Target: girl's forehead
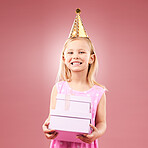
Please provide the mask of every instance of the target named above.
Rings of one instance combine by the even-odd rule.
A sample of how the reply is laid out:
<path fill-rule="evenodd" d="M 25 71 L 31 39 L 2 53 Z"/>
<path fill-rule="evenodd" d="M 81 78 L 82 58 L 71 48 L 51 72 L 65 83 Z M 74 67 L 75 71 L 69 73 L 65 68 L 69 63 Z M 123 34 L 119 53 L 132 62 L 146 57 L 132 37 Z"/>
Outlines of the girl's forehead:
<path fill-rule="evenodd" d="M 79 40 L 75 40 L 70 42 L 69 41 L 66 47 L 66 49 L 74 49 L 72 50 L 77 49 L 83 49 L 90 50 L 90 46 L 89 46 L 88 42 L 83 39 L 84 40 L 80 39 Z"/>

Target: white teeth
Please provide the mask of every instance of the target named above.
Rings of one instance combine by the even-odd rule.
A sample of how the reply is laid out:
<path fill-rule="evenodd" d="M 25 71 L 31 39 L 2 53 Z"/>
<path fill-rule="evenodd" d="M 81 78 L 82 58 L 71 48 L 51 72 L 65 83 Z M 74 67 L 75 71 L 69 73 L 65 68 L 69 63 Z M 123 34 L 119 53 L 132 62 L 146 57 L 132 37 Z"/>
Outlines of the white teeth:
<path fill-rule="evenodd" d="M 79 65 L 83 63 L 81 62 L 73 62 L 70 64 L 74 65 L 79 64 Z"/>
<path fill-rule="evenodd" d="M 73 63 L 73 65 L 76 65 L 81 63 Z"/>

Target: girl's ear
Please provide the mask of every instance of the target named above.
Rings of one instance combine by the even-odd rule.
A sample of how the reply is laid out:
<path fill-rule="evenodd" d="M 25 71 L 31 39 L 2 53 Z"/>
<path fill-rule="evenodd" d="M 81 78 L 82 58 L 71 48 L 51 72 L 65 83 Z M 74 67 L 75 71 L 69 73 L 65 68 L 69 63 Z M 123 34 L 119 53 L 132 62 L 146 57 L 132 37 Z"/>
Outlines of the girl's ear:
<path fill-rule="evenodd" d="M 63 54 L 62 59 L 62 61 L 65 62 L 65 58 Z"/>
<path fill-rule="evenodd" d="M 89 64 L 92 64 L 93 63 L 95 58 L 95 54 L 91 54 L 93 55 L 90 55 Z"/>

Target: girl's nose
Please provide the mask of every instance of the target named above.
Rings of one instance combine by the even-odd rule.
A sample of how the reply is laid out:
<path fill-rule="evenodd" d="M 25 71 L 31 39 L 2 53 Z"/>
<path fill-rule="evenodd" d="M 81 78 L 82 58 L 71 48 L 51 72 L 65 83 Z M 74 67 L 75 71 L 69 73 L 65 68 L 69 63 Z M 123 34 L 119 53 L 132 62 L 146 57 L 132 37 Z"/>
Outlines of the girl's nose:
<path fill-rule="evenodd" d="M 79 59 L 79 57 L 78 56 L 74 56 L 73 59 Z"/>
<path fill-rule="evenodd" d="M 76 53 L 73 54 L 73 59 L 79 59 L 79 55 Z"/>

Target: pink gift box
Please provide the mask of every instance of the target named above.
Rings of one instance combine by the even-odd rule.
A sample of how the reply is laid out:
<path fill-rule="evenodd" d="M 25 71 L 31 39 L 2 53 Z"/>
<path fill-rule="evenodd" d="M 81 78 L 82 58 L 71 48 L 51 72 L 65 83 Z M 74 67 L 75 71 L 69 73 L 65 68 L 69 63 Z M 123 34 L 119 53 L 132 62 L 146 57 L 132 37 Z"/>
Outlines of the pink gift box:
<path fill-rule="evenodd" d="M 91 116 L 90 109 L 91 101 L 90 97 L 86 97 L 76 96 L 69 95 L 67 99 L 66 97 L 68 96 L 62 94 L 58 94 L 56 98 L 56 107 L 55 109 L 51 109 L 50 114 L 50 123 L 48 128 L 50 129 L 54 129 L 59 133 L 57 137 L 55 139 L 57 140 L 66 141 L 79 142 L 83 142 L 75 137 L 77 135 L 85 133 L 90 133 L 90 127 L 89 125 L 91 121 Z"/>
<path fill-rule="evenodd" d="M 90 113 L 91 105 L 91 99 L 90 97 L 78 96 L 71 95 L 57 94 L 56 101 L 56 105 L 55 109 L 59 111 L 69 110 L 67 111 L 71 112 L 84 113 Z"/>

